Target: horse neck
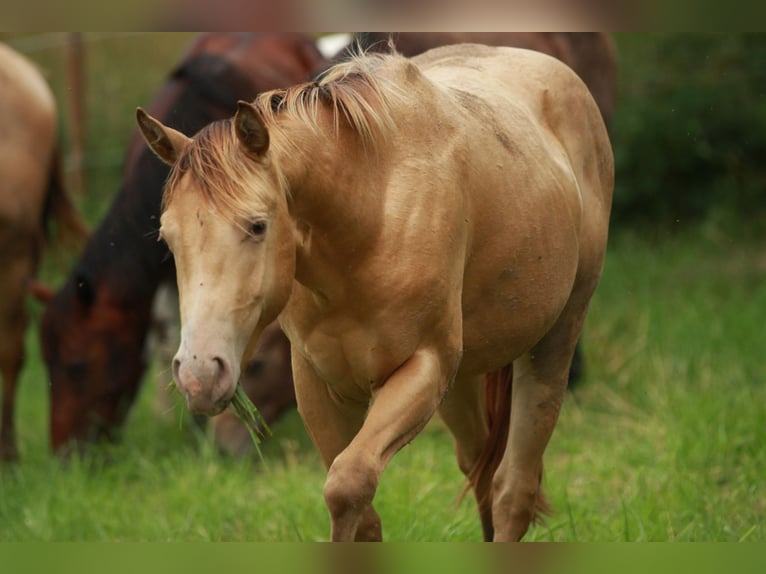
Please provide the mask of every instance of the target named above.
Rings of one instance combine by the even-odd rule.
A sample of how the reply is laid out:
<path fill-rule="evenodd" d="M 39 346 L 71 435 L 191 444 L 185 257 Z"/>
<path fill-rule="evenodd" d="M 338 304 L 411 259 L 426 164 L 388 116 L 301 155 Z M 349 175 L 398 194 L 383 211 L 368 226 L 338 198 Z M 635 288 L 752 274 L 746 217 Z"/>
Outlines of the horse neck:
<path fill-rule="evenodd" d="M 278 142 L 280 138 L 301 142 L 300 151 L 288 144 L 275 146 L 285 151 L 276 159 L 288 182 L 290 214 L 300 233 L 310 231 L 314 243 L 321 237 L 338 256 L 360 251 L 362 238 L 372 238 L 379 223 L 380 208 L 375 203 L 383 198 L 377 191 L 381 189 L 386 170 L 377 169 L 383 158 L 364 148 L 358 136 L 341 128 L 337 135 L 329 120 L 320 122 L 320 130 L 314 131 L 294 121 L 289 121 L 275 135 Z"/>
<path fill-rule="evenodd" d="M 169 169 L 144 149 L 138 155 L 125 176 L 124 182 L 90 240 L 77 267 L 95 281 L 105 283 L 117 301 L 122 304 L 144 308 L 149 308 L 160 282 L 173 277 L 173 263 L 164 244 L 157 241 L 163 184 Z"/>

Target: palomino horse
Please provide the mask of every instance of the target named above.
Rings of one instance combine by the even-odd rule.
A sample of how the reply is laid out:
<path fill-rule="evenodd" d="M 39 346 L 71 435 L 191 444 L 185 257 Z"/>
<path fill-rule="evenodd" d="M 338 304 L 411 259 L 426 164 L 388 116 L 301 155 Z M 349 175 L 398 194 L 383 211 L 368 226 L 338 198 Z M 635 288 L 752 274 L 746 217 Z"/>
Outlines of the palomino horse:
<path fill-rule="evenodd" d="M 49 302 L 42 323 L 42 347 L 51 382 L 51 445 L 56 452 L 71 440 L 82 444 L 101 436 L 111 436 L 119 430 L 139 388 L 145 368 L 145 344 L 151 321 L 152 302 L 160 285 L 172 284 L 175 290 L 175 268 L 165 246 L 157 241 L 162 189 L 169 169 L 146 149 L 136 131 L 126 159 L 122 186 L 64 285 Z M 311 38 L 296 34 L 211 34 L 197 37 L 154 100 L 150 110 L 179 129 L 196 130 L 217 119 L 227 118 L 235 111 L 238 98 L 252 99 L 260 91 L 287 87 L 305 80 L 325 62 Z M 288 393 L 292 393 L 290 372 L 278 367 Z M 281 404 L 285 390 L 275 390 Z M 281 345 L 290 346 L 283 336 Z"/>
<path fill-rule="evenodd" d="M 74 246 L 86 236 L 86 230 L 63 186 L 59 149 L 57 141 L 57 115 L 54 97 L 38 69 L 24 57 L 7 46 L 0 43 L 0 128 L 2 132 L 0 139 L 0 251 L 3 263 L 0 269 L 0 374 L 3 384 L 2 415 L 0 426 L 0 460 L 7 461 L 17 460 L 19 454 L 15 431 L 14 409 L 17 381 L 24 362 L 25 349 L 24 340 L 27 323 L 25 296 L 34 285 L 34 279 L 46 241 L 51 239 L 48 228 L 51 220 L 56 221 L 59 240 Z"/>
<path fill-rule="evenodd" d="M 323 493 L 331 516 L 331 540 L 381 540 L 381 521 L 371 504 L 382 472 L 395 453 L 415 437 L 438 410 L 455 438 L 459 466 L 471 479 L 486 539 L 519 540 L 542 505 L 541 482 L 543 455 L 558 416 L 573 352 L 603 266 L 613 183 L 613 160 L 606 128 L 589 90 L 569 67 L 535 51 L 456 44 L 409 59 L 397 55 L 366 54 L 331 68 L 319 81 L 259 96 L 253 104 L 241 102 L 233 119 L 209 125 L 191 139 L 138 110 L 138 123 L 150 148 L 173 168 L 165 190 L 160 232 L 175 257 L 180 298 L 181 343 L 173 363 L 174 379 L 192 411 L 213 416 L 232 398 L 243 358 L 262 329 L 277 317 L 291 342 L 294 381 L 299 411 L 328 471 Z M 483 380 L 491 382 L 492 417 L 485 410 Z"/>
<path fill-rule="evenodd" d="M 101 434 L 110 436 L 118 430 L 138 391 L 145 368 L 147 323 L 142 319 L 160 286 L 175 286 L 173 262 L 165 258 L 165 247 L 155 241 L 151 232 L 159 215 L 160 194 L 168 169 L 140 146 L 136 133 L 127 155 L 123 183 L 91 243 L 48 309 L 42 326 L 42 340 L 54 394 L 51 401 L 51 441 L 55 451 L 71 440 L 86 441 Z M 250 99 L 256 92 L 299 82 L 327 64 L 310 39 L 290 34 L 207 34 L 195 39 L 149 109 L 159 119 L 187 131 L 196 131 L 211 121 L 232 115 L 238 98 Z M 612 78 L 613 54 L 608 39 L 597 34 L 453 33 L 401 33 L 393 36 L 399 51 L 410 56 L 442 43 L 453 43 L 467 38 L 484 43 L 514 45 L 537 49 L 560 58 L 589 82 L 589 78 Z M 281 358 L 289 352 L 289 341 L 275 328 L 263 336 L 241 382 L 269 424 L 295 404 L 290 365 Z M 225 452 L 242 453 L 251 445 L 249 434 L 229 411 L 213 419 L 215 441 Z M 374 48 L 386 47 L 388 35 L 365 33 L 355 37 L 351 44 Z M 172 344 L 177 325 L 162 325 L 163 347 Z M 596 96 L 602 110 L 614 100 Z M 94 290 L 101 294 L 91 302 L 88 294 Z M 145 228 L 147 236 L 139 236 L 138 224 Z M 112 285 L 119 285 L 120 293 L 114 295 Z M 148 324 L 157 325 L 157 315 Z"/>
<path fill-rule="evenodd" d="M 354 35 L 350 42 L 341 35 L 322 38 L 345 47 L 339 53 L 338 59 L 358 48 L 371 51 L 388 50 L 389 38 L 399 54 L 410 57 L 443 45 L 469 42 L 532 49 L 555 57 L 570 66 L 585 82 L 599 107 L 608 128 L 610 124 L 616 100 L 616 57 L 614 44 L 607 33 L 450 32 L 432 32 L 372 33 L 367 32 Z M 283 412 L 295 405 L 294 390 L 280 378 L 288 377 L 292 380 L 289 358 L 289 343 L 273 325 L 260 338 L 255 353 L 240 380 L 243 387 L 268 422 L 276 421 Z M 212 419 L 217 446 L 228 453 L 244 455 L 254 449 L 249 433 L 232 412 L 227 410 Z M 575 349 L 569 376 L 569 389 L 573 388 L 582 376 L 582 354 L 579 343 Z"/>

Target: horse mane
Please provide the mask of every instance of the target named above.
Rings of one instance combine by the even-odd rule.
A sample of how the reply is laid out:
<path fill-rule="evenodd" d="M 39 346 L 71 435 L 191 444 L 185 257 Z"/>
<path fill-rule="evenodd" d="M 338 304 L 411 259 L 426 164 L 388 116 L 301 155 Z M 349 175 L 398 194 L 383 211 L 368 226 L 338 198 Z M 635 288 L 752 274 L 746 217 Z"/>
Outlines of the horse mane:
<path fill-rule="evenodd" d="M 320 75 L 317 80 L 280 90 L 274 90 L 260 94 L 254 102 L 269 128 L 277 124 L 279 116 L 284 113 L 299 118 L 302 123 L 318 134 L 320 130 L 319 111 L 324 105 L 331 107 L 335 134 L 340 131 L 341 119 L 359 136 L 366 147 L 372 147 L 383 142 L 396 125 L 390 112 L 404 92 L 396 74 L 380 72 L 393 63 L 407 61 L 392 49 L 390 53 L 378 53 L 366 52 L 358 45 L 347 60 L 331 67 Z"/>
<path fill-rule="evenodd" d="M 335 134 L 339 134 L 342 118 L 359 138 L 366 149 L 372 149 L 386 141 L 386 135 L 396 127 L 391 110 L 404 93 L 397 80 L 397 74 L 380 73 L 381 69 L 394 62 L 409 62 L 398 54 L 360 53 L 330 68 L 315 81 L 297 85 L 287 89 L 269 91 L 258 95 L 254 103 L 270 131 L 279 129 L 279 118 L 284 114 L 295 117 L 316 135 L 321 133 L 319 110 L 325 105 L 331 108 Z M 277 162 L 271 162 L 268 156 L 258 159 L 246 155 L 236 136 L 232 118 L 211 123 L 195 135 L 191 144 L 184 150 L 168 176 L 163 197 L 163 212 L 169 203 L 181 177 L 188 172 L 193 177 L 206 199 L 241 227 L 252 215 L 253 195 L 242 193 L 242 189 L 252 189 L 252 177 L 264 177 L 264 171 L 257 166 L 268 162 L 276 171 L 277 184 L 287 197 L 289 188 Z M 291 138 L 271 138 L 271 145 L 277 155 L 296 153 L 298 144 Z"/>

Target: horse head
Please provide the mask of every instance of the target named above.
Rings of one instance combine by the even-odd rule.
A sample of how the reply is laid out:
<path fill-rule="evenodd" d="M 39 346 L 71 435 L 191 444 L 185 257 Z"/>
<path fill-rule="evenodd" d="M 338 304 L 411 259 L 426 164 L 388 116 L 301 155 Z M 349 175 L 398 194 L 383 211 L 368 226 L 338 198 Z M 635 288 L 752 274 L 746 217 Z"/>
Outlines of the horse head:
<path fill-rule="evenodd" d="M 181 343 L 173 361 L 173 378 L 192 412 L 214 415 L 222 411 L 233 396 L 240 374 L 243 357 L 248 357 L 263 328 L 276 318 L 289 297 L 295 266 L 294 230 L 287 209 L 287 194 L 279 172 L 269 156 L 269 134 L 259 113 L 251 104 L 241 102 L 235 118 L 210 124 L 192 138 L 164 125 L 140 109 L 137 113 L 138 124 L 149 147 L 172 168 L 165 191 L 160 235 L 174 255 L 179 293 L 181 324 Z"/>
<path fill-rule="evenodd" d="M 86 274 L 76 273 L 63 289 L 54 296 L 47 305 L 41 324 L 41 339 L 43 356 L 49 368 L 51 422 L 50 429 L 51 446 L 55 452 L 62 452 L 70 441 L 85 443 L 100 438 L 114 439 L 114 431 L 120 427 L 136 395 L 137 385 L 144 368 L 143 339 L 149 317 L 130 306 L 119 304 L 105 282 L 95 282 Z"/>

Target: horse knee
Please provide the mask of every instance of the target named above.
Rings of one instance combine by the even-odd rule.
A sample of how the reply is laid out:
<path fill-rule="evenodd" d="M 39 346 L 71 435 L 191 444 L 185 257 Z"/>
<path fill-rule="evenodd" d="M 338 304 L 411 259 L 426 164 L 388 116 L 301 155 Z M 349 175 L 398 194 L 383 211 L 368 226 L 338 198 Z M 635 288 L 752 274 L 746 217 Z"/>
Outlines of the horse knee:
<path fill-rule="evenodd" d="M 357 522 L 354 527 L 358 526 L 362 515 L 371 504 L 377 487 L 378 476 L 373 467 L 358 460 L 350 460 L 341 454 L 335 460 L 329 469 L 323 492 L 325 501 L 333 522 L 345 522 L 349 517 Z"/>

